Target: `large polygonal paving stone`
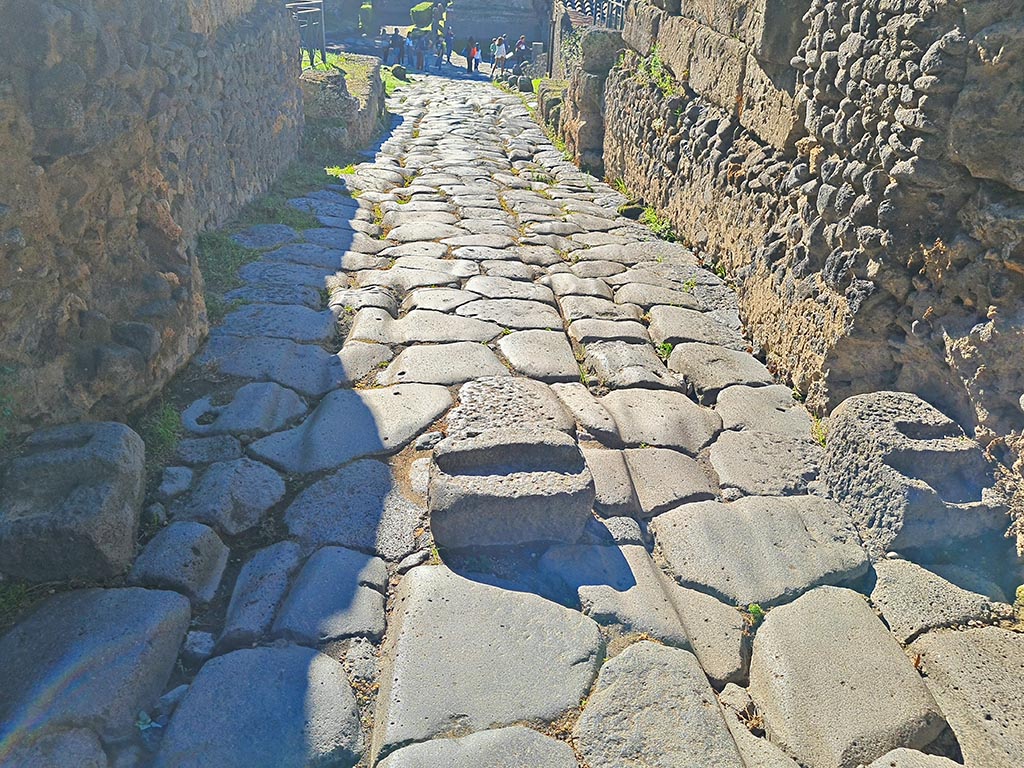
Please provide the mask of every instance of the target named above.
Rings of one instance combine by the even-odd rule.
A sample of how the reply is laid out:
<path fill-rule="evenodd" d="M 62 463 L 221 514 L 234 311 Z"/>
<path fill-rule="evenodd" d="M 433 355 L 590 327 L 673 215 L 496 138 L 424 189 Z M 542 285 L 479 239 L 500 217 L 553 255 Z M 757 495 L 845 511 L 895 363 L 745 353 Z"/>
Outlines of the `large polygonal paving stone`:
<path fill-rule="evenodd" d="M 278 768 L 310 768 L 327 765 L 348 768 L 358 761 L 362 748 L 356 703 L 343 667 L 336 660 L 310 649 L 292 646 L 238 650 L 205 663 L 175 713 L 165 733 L 155 768 L 252 768 L 257 765 Z"/>
<path fill-rule="evenodd" d="M 440 739 L 404 747 L 379 763 L 379 768 L 484 768 L 576 768 L 577 763 L 571 748 L 566 744 L 522 726 L 512 726 L 506 728 L 484 731 L 460 738 Z"/>
<path fill-rule="evenodd" d="M 743 495 L 781 496 L 805 493 L 809 482 L 816 478 L 823 454 L 823 449 L 808 436 L 796 437 L 752 430 L 724 431 L 710 449 L 709 460 L 718 476 L 721 487 Z"/>
<path fill-rule="evenodd" d="M 656 517 L 650 527 L 669 571 L 681 585 L 709 593 L 728 603 L 745 606 L 754 602 L 766 607 L 791 600 L 811 588 L 823 584 L 846 584 L 854 582 L 867 572 L 868 562 L 848 515 L 834 503 L 812 496 L 788 497 L 745 497 L 729 504 L 707 501 L 684 505 Z"/>
<path fill-rule="evenodd" d="M 372 750 L 374 760 L 407 743 L 455 733 L 468 733 L 516 723 L 549 723 L 580 703 L 595 677 L 601 643 L 598 627 L 591 619 L 533 594 L 509 591 L 464 579 L 442 566 L 421 566 L 410 571 L 399 585 L 384 646 L 385 665 L 381 675 Z"/>
<path fill-rule="evenodd" d="M 334 388 L 344 377 L 343 367 L 336 357 L 318 346 L 298 343 L 285 339 L 263 338 L 250 338 L 214 333 L 198 359 L 199 364 L 214 367 L 219 373 L 254 380 L 270 380 L 306 395 L 319 396 Z"/>
<path fill-rule="evenodd" d="M 560 331 L 534 330 L 524 330 L 505 335 L 498 342 L 499 349 L 514 369 L 525 376 L 549 383 L 576 381 L 579 377 L 579 368 L 569 343 L 564 333 Z"/>
<path fill-rule="evenodd" d="M 712 410 L 698 406 L 680 392 L 640 389 L 624 389 L 614 391 L 599 399 L 600 404 L 612 416 L 622 443 L 631 447 L 644 445 L 676 449 L 694 455 L 710 443 L 721 430 L 721 419 Z"/>
<path fill-rule="evenodd" d="M 988 768 L 1018 768 L 1024 764 L 1024 699 L 1021 695 L 1021 682 L 1024 678 L 1024 635 L 996 627 L 985 627 L 961 632 L 929 632 L 910 645 L 910 653 L 919 655 L 928 688 L 938 701 L 960 745 L 967 765 Z"/>
<path fill-rule="evenodd" d="M 422 384 L 405 384 L 396 386 L 367 390 L 338 390 L 327 395 L 312 414 L 300 426 L 258 440 L 250 446 L 250 452 L 289 473 L 308 473 L 336 467 L 356 458 L 397 452 L 447 410 L 453 404 L 448 390 L 442 386 Z"/>
<path fill-rule="evenodd" d="M 713 345 L 694 342 L 679 344 L 672 350 L 668 364 L 670 370 L 683 376 L 684 381 L 696 394 L 700 402 L 707 405 L 713 405 L 722 389 L 735 385 L 766 385 L 774 383 L 768 369 L 748 353 Z"/>
<path fill-rule="evenodd" d="M 756 387 L 739 385 L 726 388 L 719 393 L 715 407 L 716 412 L 722 417 L 725 430 L 755 430 L 797 437 L 810 436 L 812 423 L 806 408 L 793 397 L 793 393 L 789 388 L 779 385 Z"/>
<path fill-rule="evenodd" d="M 538 302 L 513 299 L 482 299 L 459 306 L 456 310 L 456 315 L 492 322 L 505 327 L 517 330 L 561 328 L 562 322 L 559 313 L 550 305 Z"/>
<path fill-rule="evenodd" d="M 574 735 L 580 751 L 590 768 L 620 768 L 625 765 L 647 768 L 743 768 L 743 764 L 726 724 L 714 693 L 694 656 L 687 651 L 644 641 L 631 646 L 602 667 L 597 684 L 574 730 Z"/>
<path fill-rule="evenodd" d="M 512 299 L 528 301 L 537 301 L 549 304 L 554 304 L 554 297 L 550 289 L 540 284 L 500 277 L 484 276 L 477 276 L 469 279 L 465 285 L 466 290 L 490 299 Z"/>
<path fill-rule="evenodd" d="M 385 370 L 378 375 L 377 380 L 379 385 L 389 385 L 410 382 L 447 385 L 457 385 L 482 376 L 506 376 L 510 373 L 489 348 L 474 342 L 457 342 L 448 344 L 432 345 L 417 345 L 404 349 Z"/>
<path fill-rule="evenodd" d="M 586 346 L 586 363 L 592 370 L 601 384 L 611 389 L 623 389 L 628 387 L 678 389 L 682 386 L 667 370 L 652 347 L 646 344 L 637 344 L 620 341 L 602 341 Z"/>
<path fill-rule="evenodd" d="M 0 679 L 4 690 L 0 698 L 0 744 L 14 746 L 24 739 L 33 739 L 48 729 L 89 722 L 101 735 L 115 739 L 126 736 L 140 710 L 147 709 L 159 696 L 170 675 L 190 618 L 189 602 L 184 596 L 171 592 L 130 588 L 122 589 L 88 589 L 69 592 L 49 598 L 0 638 Z"/>
<path fill-rule="evenodd" d="M 266 465 L 248 458 L 213 463 L 206 470 L 192 492 L 176 501 L 171 510 L 174 519 L 198 521 L 215 527 L 229 536 L 238 535 L 258 525 L 267 511 L 285 496 L 285 483 L 278 473 Z"/>
<path fill-rule="evenodd" d="M 768 736 L 808 768 L 852 768 L 869 762 L 896 747 L 924 748 L 947 727 L 941 712 L 912 663 L 860 594 L 838 587 L 822 587 L 805 594 L 792 603 L 770 611 L 755 638 L 750 671 L 750 693 L 764 719 Z"/>
<path fill-rule="evenodd" d="M 400 320 L 395 320 L 384 310 L 369 308 L 358 311 L 353 321 L 349 339 L 391 344 L 436 343 L 467 341 L 488 342 L 503 332 L 501 326 L 477 319 L 418 309 L 411 311 Z"/>
<path fill-rule="evenodd" d="M 242 434 L 252 436 L 261 436 L 283 428 L 289 422 L 306 413 L 306 403 L 293 391 L 272 382 L 246 384 L 235 392 L 230 403 L 215 406 L 211 397 L 204 397 L 192 403 L 182 414 L 182 422 L 189 431 L 198 434 L 218 435 L 223 434 Z"/>
<path fill-rule="evenodd" d="M 447 437 L 475 436 L 491 430 L 544 430 L 553 429 L 572 435 L 575 431 L 575 421 L 549 386 L 537 381 L 516 377 L 486 377 L 464 384 L 459 391 L 459 406 L 448 415 Z"/>
<path fill-rule="evenodd" d="M 218 333 L 246 337 L 290 339 L 297 342 L 312 343 L 322 343 L 332 338 L 335 332 L 336 324 L 333 312 L 325 311 L 317 312 L 302 306 L 275 304 L 249 304 L 227 315 L 218 329 Z"/>

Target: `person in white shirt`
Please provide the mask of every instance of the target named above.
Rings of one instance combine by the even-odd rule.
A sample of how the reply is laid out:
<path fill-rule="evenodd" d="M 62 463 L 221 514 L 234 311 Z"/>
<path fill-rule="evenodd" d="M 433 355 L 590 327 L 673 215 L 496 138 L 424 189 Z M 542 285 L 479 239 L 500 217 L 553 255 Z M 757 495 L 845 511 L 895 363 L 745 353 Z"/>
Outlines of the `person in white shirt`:
<path fill-rule="evenodd" d="M 506 63 L 508 52 L 503 37 L 499 37 L 496 41 L 494 53 L 494 60 L 492 66 L 492 78 L 496 70 L 500 70 L 502 75 L 505 73 Z"/>

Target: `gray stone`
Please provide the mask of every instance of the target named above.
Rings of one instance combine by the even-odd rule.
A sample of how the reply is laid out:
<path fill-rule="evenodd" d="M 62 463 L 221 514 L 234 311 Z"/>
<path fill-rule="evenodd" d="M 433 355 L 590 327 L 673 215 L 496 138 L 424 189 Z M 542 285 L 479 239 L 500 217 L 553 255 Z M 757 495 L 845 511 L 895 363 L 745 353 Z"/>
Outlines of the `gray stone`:
<path fill-rule="evenodd" d="M 164 501 L 169 501 L 181 495 L 189 489 L 193 480 L 193 471 L 187 467 L 171 466 L 164 468 L 160 484 L 157 490 L 157 497 Z"/>
<path fill-rule="evenodd" d="M 577 764 L 571 748 L 566 744 L 522 726 L 510 727 L 484 731 L 459 738 L 438 739 L 402 748 L 378 764 L 380 768 L 491 768 L 576 768 Z"/>
<path fill-rule="evenodd" d="M 158 532 L 146 546 L 136 560 L 128 576 L 128 584 L 178 591 L 187 596 L 195 606 L 210 602 L 216 593 L 228 560 L 229 550 L 212 529 L 199 523 L 189 522 L 175 522 Z"/>
<path fill-rule="evenodd" d="M 858 593 L 835 587 L 821 587 L 769 612 L 756 637 L 751 661 L 749 690 L 764 721 L 768 737 L 809 768 L 851 768 L 869 762 L 899 745 L 922 749 L 940 735 L 946 725 L 936 703 L 902 649 Z"/>
<path fill-rule="evenodd" d="M 629 343 L 622 341 L 601 341 L 586 346 L 586 363 L 594 373 L 601 385 L 614 389 L 621 389 L 629 387 L 679 389 L 681 385 L 667 370 L 655 352 L 649 345 Z"/>
<path fill-rule="evenodd" d="M 642 511 L 628 468 L 623 451 L 610 449 L 587 447 L 580 447 L 595 482 L 595 492 L 594 511 L 603 516 L 638 516 Z"/>
<path fill-rule="evenodd" d="M 881 559 L 873 565 L 876 578 L 870 597 L 895 636 L 903 643 L 908 643 L 923 632 L 938 628 L 965 625 L 971 621 L 991 622 L 996 619 L 1013 617 L 1010 605 L 995 604 L 985 596 L 962 589 L 915 563 L 897 559 Z"/>
<path fill-rule="evenodd" d="M 440 286 L 457 286 L 461 279 L 447 271 L 394 266 L 386 270 L 363 271 L 358 273 L 356 277 L 358 285 L 362 288 L 371 287 L 382 287 L 399 294 L 405 293 L 421 287 Z"/>
<path fill-rule="evenodd" d="M 182 649 L 181 658 L 185 663 L 198 668 L 214 654 L 216 646 L 216 639 L 212 633 L 206 631 L 192 630 L 187 633 Z"/>
<path fill-rule="evenodd" d="M 722 708 L 725 720 L 746 768 L 801 768 L 798 764 L 777 746 L 766 739 L 756 736 L 746 725 L 757 721 L 756 709 L 746 690 L 731 682 L 723 687 L 719 697 L 719 702 Z"/>
<path fill-rule="evenodd" d="M 281 541 L 258 551 L 245 563 L 236 580 L 228 607 L 223 630 L 217 643 L 218 649 L 222 652 L 257 642 L 270 631 L 274 617 L 285 595 L 290 578 L 299 566 L 301 551 L 296 543 L 289 541 Z"/>
<path fill-rule="evenodd" d="M 231 239 L 243 247 L 253 249 L 270 249 L 301 238 L 299 233 L 290 227 L 282 224 L 264 224 L 252 226 L 233 235 Z"/>
<path fill-rule="evenodd" d="M 990 471 L 978 445 L 964 434 L 958 425 L 914 394 L 892 392 L 853 396 L 840 404 L 830 416 L 827 448 L 820 475 L 830 497 L 838 501 L 852 516 L 868 549 L 875 557 L 888 550 L 929 552 L 979 539 L 983 534 L 997 540 L 1006 529 L 1009 520 L 1001 508 L 987 503 L 986 490 L 992 483 Z"/>
<path fill-rule="evenodd" d="M 532 301 L 524 301 L 516 299 L 481 299 L 459 306 L 456 311 L 457 316 L 470 317 L 494 323 L 504 327 L 516 330 L 562 328 L 562 318 L 555 309 L 548 304 Z"/>
<path fill-rule="evenodd" d="M 492 430 L 554 429 L 571 435 L 575 432 L 575 425 L 571 416 L 546 384 L 528 379 L 507 377 L 486 377 L 464 384 L 459 391 L 459 406 L 449 413 L 447 435 L 451 437 L 474 436 Z"/>
<path fill-rule="evenodd" d="M 722 489 L 734 489 L 738 494 L 768 496 L 798 495 L 807 492 L 808 483 L 816 478 L 823 453 L 822 448 L 809 437 L 794 437 L 768 432 L 744 430 L 723 432 L 710 449 L 709 460 L 717 475 Z"/>
<path fill-rule="evenodd" d="M 616 289 L 614 297 L 615 302 L 621 304 L 632 304 L 647 310 L 657 305 L 676 306 L 689 309 L 700 310 L 704 309 L 702 303 L 690 292 L 640 283 L 628 283 Z"/>
<path fill-rule="evenodd" d="M 721 430 L 721 420 L 712 410 L 698 406 L 682 393 L 670 391 L 637 389 L 615 390 L 600 399 L 601 404 L 613 418 L 622 444 L 633 448 L 643 445 L 678 449 L 693 456 L 710 443 Z"/>
<path fill-rule="evenodd" d="M 595 261 L 582 261 L 575 264 L 567 265 L 570 272 L 580 278 L 601 278 L 610 276 L 621 272 L 625 270 L 625 266 L 615 262 Z M 581 238 L 574 238 L 585 244 L 588 244 Z"/>
<path fill-rule="evenodd" d="M 468 278 L 481 273 L 479 265 L 470 260 L 440 258 L 424 255 L 416 255 L 411 254 L 398 257 L 391 269 L 408 269 L 443 272 L 457 278 Z"/>
<path fill-rule="evenodd" d="M 329 302 L 329 307 L 337 317 L 345 313 L 352 313 L 365 307 L 371 307 L 385 310 L 393 316 L 398 314 L 398 301 L 393 290 L 385 286 L 369 286 L 358 288 L 349 288 L 347 279 L 339 285 L 331 288 Z"/>
<path fill-rule="evenodd" d="M 381 364 L 389 362 L 395 355 L 386 345 L 365 342 L 353 341 L 345 344 L 336 356 L 342 367 L 342 383 L 350 386 L 365 378 L 372 372 L 378 370 Z"/>
<path fill-rule="evenodd" d="M 496 324 L 476 319 L 423 310 L 412 310 L 400 320 L 395 320 L 385 311 L 365 308 L 356 314 L 349 337 L 350 339 L 390 344 L 437 343 L 464 341 L 488 342 L 501 334 L 502 328 Z"/>
<path fill-rule="evenodd" d="M 224 405 L 214 405 L 212 397 L 205 397 L 192 403 L 182 414 L 182 422 L 189 431 L 198 434 L 239 434 L 261 436 L 281 429 L 291 421 L 305 414 L 307 407 L 301 397 L 293 391 L 272 382 L 249 383 L 237 391 L 230 402 Z"/>
<path fill-rule="evenodd" d="M 910 652 L 920 659 L 920 666 L 929 689 L 938 701 L 960 745 L 966 765 L 990 768 L 1015 768 L 1024 762 L 1024 701 L 1020 694 L 1020 682 L 1024 673 L 1024 635 L 997 627 L 985 627 L 961 632 L 931 632 L 921 637 L 910 646 Z"/>
<path fill-rule="evenodd" d="M 525 282 L 531 282 L 544 274 L 544 270 L 537 266 L 511 261 L 494 261 L 481 261 L 481 266 L 487 276 Z M 536 287 L 551 294 L 548 288 L 537 285 Z"/>
<path fill-rule="evenodd" d="M 956 768 L 961 764 L 940 756 L 925 754 L 919 751 L 903 748 L 898 748 L 887 753 L 870 764 L 866 768 Z"/>
<path fill-rule="evenodd" d="M 716 698 L 695 657 L 687 651 L 644 641 L 631 646 L 602 667 L 597 683 L 573 732 L 581 754 L 591 768 L 617 768 L 626 764 L 650 768 L 743 768 L 743 764 L 728 730 Z"/>
<path fill-rule="evenodd" d="M 649 310 L 651 338 L 657 343 L 675 345 L 688 342 L 697 342 L 722 346 L 741 351 L 745 351 L 749 346 L 738 330 L 718 322 L 713 316 L 686 308 L 667 306 L 654 306 Z"/>
<path fill-rule="evenodd" d="M 432 288 L 428 287 L 415 290 L 408 294 L 402 304 L 403 311 L 410 311 L 415 309 L 448 313 L 462 305 L 479 298 L 478 294 L 472 293 L 466 290 L 454 288 Z"/>
<path fill-rule="evenodd" d="M 605 445 L 616 446 L 622 443 L 616 423 L 611 414 L 590 392 L 586 387 L 578 382 L 572 383 L 557 383 L 552 385 L 552 389 L 570 412 L 585 432 Z"/>
<path fill-rule="evenodd" d="M 646 345 L 651 342 L 646 328 L 640 322 L 629 320 L 620 321 L 593 319 L 584 319 L 575 321 L 569 324 L 568 331 L 570 338 L 578 344 L 589 345 L 596 342 L 621 341 Z"/>
<path fill-rule="evenodd" d="M 812 422 L 808 413 L 801 403 L 797 402 L 788 388 L 780 385 L 757 387 L 739 385 L 726 388 L 718 394 L 715 409 L 723 419 L 723 425 L 726 430 L 755 430 L 797 437 L 806 437 L 810 435 Z"/>
<path fill-rule="evenodd" d="M 322 302 L 321 295 L 318 289 L 312 286 L 293 283 L 294 284 L 262 284 L 248 285 L 229 291 L 223 295 L 226 302 L 238 302 L 268 304 L 299 305 L 312 309 L 320 309 Z"/>
<path fill-rule="evenodd" d="M 331 229 L 318 231 L 314 230 L 305 230 L 303 236 L 311 238 L 311 242 L 289 244 L 264 254 L 261 258 L 268 262 L 283 262 L 315 267 L 332 272 L 341 267 L 343 255 L 351 242 L 352 234 Z"/>
<path fill-rule="evenodd" d="M 851 584 L 868 572 L 868 561 L 850 521 L 835 504 L 813 496 L 789 497 L 745 497 L 729 504 L 707 501 L 682 506 L 654 518 L 650 527 L 669 571 L 681 585 L 707 592 L 730 604 L 744 606 L 754 603 L 767 607 L 791 600 L 811 588 L 823 584 Z"/>
<path fill-rule="evenodd" d="M 126 425 L 115 423 L 85 423 L 36 431 L 26 440 L 19 456 L 10 461 L 0 477 L 0 571 L 14 577 L 36 581 L 76 579 L 97 580 L 122 574 L 134 555 L 143 496 L 145 447 L 141 438 Z"/>
<path fill-rule="evenodd" d="M 285 496 L 285 484 L 280 475 L 265 464 L 246 458 L 218 463 L 209 466 L 188 496 L 179 499 L 172 507 L 172 517 L 176 520 L 193 520 L 213 526 L 228 536 L 238 535 L 258 525 L 268 511 Z"/>
<path fill-rule="evenodd" d="M 235 376 L 251 380 L 270 380 L 309 396 L 319 396 L 333 389 L 341 380 L 343 372 L 336 358 L 330 353 L 316 345 L 300 344 L 287 339 L 263 338 L 250 338 L 214 333 L 198 359 L 199 364 L 210 368 L 224 375 Z"/>
<path fill-rule="evenodd" d="M 394 228 L 387 233 L 387 239 L 401 243 L 427 240 L 431 241 L 457 237 L 465 234 L 465 230 L 450 224 L 433 223 L 426 221 L 422 222 L 404 224 Z"/>
<path fill-rule="evenodd" d="M 4 749 L 3 765 L 12 768 L 109 768 L 108 759 L 96 734 L 87 728 L 74 728 L 44 734 L 30 744 L 26 743 L 12 749 Z"/>
<path fill-rule="evenodd" d="M 456 731 L 471 732 L 516 723 L 550 723 L 581 702 L 595 676 L 601 644 L 599 629 L 591 619 L 532 594 L 510 591 L 464 579 L 441 566 L 423 567 L 410 570 L 398 587 L 384 648 L 385 663 L 378 697 L 371 763 L 409 741 L 423 741 Z"/>
<path fill-rule="evenodd" d="M 289 339 L 297 342 L 312 343 L 323 343 L 329 341 L 336 333 L 336 322 L 334 314 L 327 310 L 318 312 L 303 306 L 276 304 L 248 304 L 227 315 L 217 329 L 217 333 L 244 337 L 272 338 Z"/>
<path fill-rule="evenodd" d="M 191 467 L 197 467 L 217 462 L 229 461 L 241 458 L 242 454 L 241 444 L 237 438 L 227 435 L 221 436 L 183 439 L 178 442 L 175 451 L 176 458 L 183 463 Z"/>
<path fill-rule="evenodd" d="M 513 368 L 522 375 L 548 383 L 576 381 L 579 377 L 579 368 L 565 334 L 560 331 L 534 330 L 524 330 L 502 336 L 497 346 Z"/>
<path fill-rule="evenodd" d="M 362 751 L 359 720 L 354 696 L 341 663 L 308 648 L 291 647 L 242 649 L 211 660 L 201 669 L 166 730 L 155 764 L 156 768 L 250 768 L 256 765 L 272 765 L 278 768 L 302 768 L 325 765 L 354 766 Z"/>
<path fill-rule="evenodd" d="M 739 610 L 701 592 L 681 587 L 665 577 L 663 583 L 666 593 L 681 621 L 692 651 L 697 657 L 704 672 L 715 685 L 722 685 L 729 682 L 746 684 L 750 652 L 747 622 Z"/>
<path fill-rule="evenodd" d="M 594 482 L 575 441 L 563 432 L 552 429 L 493 428 L 476 435 L 446 438 L 435 448 L 429 488 L 431 529 L 438 546 L 456 549 L 481 546 L 504 546 L 543 542 L 574 543 L 580 539 L 594 502 Z"/>
<path fill-rule="evenodd" d="M 387 582 L 387 571 L 383 561 L 376 557 L 341 547 L 324 547 L 310 557 L 297 577 L 273 625 L 273 635 L 315 646 L 331 641 L 354 637 L 363 637 L 376 641 L 384 634 L 384 588 Z"/>
<path fill-rule="evenodd" d="M 482 376 L 508 376 L 509 372 L 488 347 L 474 342 L 457 342 L 449 344 L 429 345 L 417 345 L 404 349 L 385 370 L 378 375 L 377 380 L 380 385 L 390 385 L 411 382 L 430 384 L 453 385 L 460 384 Z"/>
<path fill-rule="evenodd" d="M 540 557 L 539 566 L 542 571 L 560 580 L 578 600 L 583 612 L 603 625 L 618 625 L 624 632 L 643 634 L 670 645 L 689 648 L 690 644 L 679 616 L 663 590 L 661 573 L 643 546 L 634 544 L 619 546 L 576 545 L 553 547 Z"/>
<path fill-rule="evenodd" d="M 59 594 L 46 600 L 0 638 L 0 677 L 4 682 L 4 695 L 0 697 L 0 739 L 11 748 L 48 730 L 88 722 L 103 738 L 122 738 L 129 734 L 139 710 L 148 709 L 162 692 L 172 670 L 190 618 L 189 601 L 184 597 L 172 592 L 127 588 L 78 590 Z"/>
<path fill-rule="evenodd" d="M 695 460 L 674 450 L 659 448 L 635 448 L 622 451 L 637 498 L 642 516 L 651 517 L 681 504 L 715 498 L 715 490 L 704 471 Z"/>
<path fill-rule="evenodd" d="M 477 276 L 469 279 L 465 285 L 465 290 L 472 292 L 491 299 L 511 299 L 540 302 L 554 305 L 554 296 L 550 289 L 543 285 L 535 283 L 499 277 L 487 276 Z"/>
<path fill-rule="evenodd" d="M 240 279 L 254 287 L 267 287 L 300 285 L 314 290 L 318 292 L 326 287 L 326 276 L 337 269 L 337 264 L 329 267 L 322 266 L 316 267 L 305 264 L 297 264 L 287 260 L 275 261 L 275 251 L 265 255 L 258 261 L 247 264 L 241 267 L 238 272 Z"/>
<path fill-rule="evenodd" d="M 353 462 L 309 487 L 298 496 L 286 510 L 285 521 L 291 534 L 314 547 L 335 544 L 376 554 L 389 561 L 399 560 L 415 547 L 415 530 L 425 511 L 404 495 L 394 479 L 388 466 L 378 461 L 366 459 Z"/>
<path fill-rule="evenodd" d="M 540 282 L 550 288 L 558 297 L 570 295 L 583 296 L 594 296 L 612 300 L 614 295 L 611 288 L 602 279 L 594 278 L 580 278 L 572 274 L 564 273 L 555 273 L 543 278 Z"/>
<path fill-rule="evenodd" d="M 266 437 L 250 445 L 250 451 L 256 456 L 289 473 L 307 473 L 334 468 L 360 457 L 394 453 L 400 450 L 448 409 L 453 402 L 449 393 L 443 386 L 421 384 L 405 384 L 373 390 L 337 390 L 327 395 L 309 417 L 295 428 Z"/>
<path fill-rule="evenodd" d="M 617 304 L 606 299 L 587 296 L 564 296 L 559 299 L 559 307 L 566 321 L 571 323 L 577 320 L 589 318 L 608 320 L 641 320 L 641 314 L 640 309 L 634 305 Z"/>
<path fill-rule="evenodd" d="M 758 386 L 774 383 L 766 367 L 747 353 L 714 345 L 698 343 L 683 343 L 674 347 L 668 362 L 669 369 L 681 375 L 686 384 L 696 395 L 702 404 L 713 405 L 716 401 L 719 392 L 728 387 L 736 385 Z"/>

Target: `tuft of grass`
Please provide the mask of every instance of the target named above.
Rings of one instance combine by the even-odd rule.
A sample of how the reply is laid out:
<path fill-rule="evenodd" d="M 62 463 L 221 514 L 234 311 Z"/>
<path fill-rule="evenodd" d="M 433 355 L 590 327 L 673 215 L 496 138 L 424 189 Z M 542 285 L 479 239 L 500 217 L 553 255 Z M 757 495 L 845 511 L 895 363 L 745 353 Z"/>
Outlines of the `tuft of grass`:
<path fill-rule="evenodd" d="M 697 285 L 697 278 L 690 278 L 683 282 L 681 286 L 681 290 L 686 293 L 692 293 L 695 289 Z"/>
<path fill-rule="evenodd" d="M 667 362 L 673 350 L 673 345 L 667 341 L 656 346 L 656 351 L 658 355 L 662 360 Z"/>
<path fill-rule="evenodd" d="M 10 436 L 11 425 L 14 421 L 14 397 L 11 391 L 12 382 L 15 372 L 15 368 L 11 366 L 0 366 L 0 451 L 4 448 Z"/>
<path fill-rule="evenodd" d="M 825 448 L 827 443 L 827 428 L 823 422 L 816 416 L 812 415 L 811 436 L 822 448 Z"/>
<path fill-rule="evenodd" d="M 641 223 L 645 224 L 658 238 L 670 242 L 677 242 L 678 238 L 670 221 L 651 206 L 647 206 L 641 215 L 640 219 Z"/>
<path fill-rule="evenodd" d="M 355 164 L 350 164 L 344 167 L 338 166 L 330 166 L 324 169 L 329 176 L 337 177 L 339 178 L 346 175 L 351 175 L 355 173 Z"/>
<path fill-rule="evenodd" d="M 641 60 L 637 72 L 638 77 L 641 81 L 654 84 L 665 96 L 670 97 L 681 92 L 681 88 L 664 62 L 661 57 L 660 46 L 656 45 L 649 56 Z"/>
<path fill-rule="evenodd" d="M 381 74 L 386 95 L 390 96 L 395 93 L 398 89 L 410 82 L 408 78 L 401 79 L 393 74 L 392 67 L 381 67 Z"/>
<path fill-rule="evenodd" d="M 169 403 L 161 400 L 142 417 L 139 426 L 139 432 L 144 441 L 146 449 L 146 464 L 150 474 L 163 467 L 171 457 L 181 436 L 182 428 L 180 416 L 177 410 Z"/>
<path fill-rule="evenodd" d="M 632 198 L 632 195 L 625 182 L 621 177 L 612 180 L 612 187 L 628 198 Z"/>
<path fill-rule="evenodd" d="M 239 268 L 258 258 L 258 252 L 245 248 L 234 241 L 227 233 L 220 231 L 206 232 L 199 236 L 198 260 L 204 279 L 204 297 L 206 301 L 208 317 L 211 323 L 216 323 L 235 307 L 236 303 L 225 301 L 224 294 L 241 284 L 238 275 Z"/>
<path fill-rule="evenodd" d="M 762 623 L 766 615 L 766 613 L 762 607 L 756 603 L 748 604 L 747 611 L 751 626 L 755 627 Z"/>

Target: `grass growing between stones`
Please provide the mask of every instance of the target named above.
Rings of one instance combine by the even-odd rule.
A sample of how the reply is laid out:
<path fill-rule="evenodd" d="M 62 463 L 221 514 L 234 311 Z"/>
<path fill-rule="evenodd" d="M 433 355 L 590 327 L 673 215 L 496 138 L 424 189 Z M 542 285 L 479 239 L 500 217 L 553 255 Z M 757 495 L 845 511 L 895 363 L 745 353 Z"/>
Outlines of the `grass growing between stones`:
<path fill-rule="evenodd" d="M 408 84 L 410 82 L 408 78 L 400 78 L 395 75 L 393 71 L 393 67 L 381 67 L 381 75 L 383 82 L 386 96 L 391 96 L 401 87 Z"/>
<path fill-rule="evenodd" d="M 0 366 L 0 453 L 4 449 L 8 442 L 11 426 L 14 420 L 14 397 L 10 390 L 15 371 L 12 366 Z"/>
<path fill-rule="evenodd" d="M 170 458 L 176 448 L 183 430 L 179 413 L 170 403 L 162 400 L 142 416 L 137 429 L 146 446 L 146 461 L 147 475 L 151 475 L 163 467 Z"/>
<path fill-rule="evenodd" d="M 663 240 L 670 242 L 678 242 L 678 237 L 671 223 L 668 218 L 663 216 L 653 206 L 646 206 L 639 220 L 650 229 L 654 235 Z"/>
<path fill-rule="evenodd" d="M 659 47 L 656 45 L 650 55 L 640 60 L 637 71 L 637 75 L 641 82 L 653 83 L 665 96 L 673 96 L 682 92 L 681 86 L 677 82 L 661 57 Z"/>
<path fill-rule="evenodd" d="M 228 313 L 236 307 L 236 303 L 224 300 L 224 294 L 241 284 L 237 274 L 240 268 L 258 257 L 258 253 L 244 247 L 233 241 L 228 233 L 221 231 L 212 231 L 199 236 L 198 260 L 204 279 L 204 297 L 206 302 L 208 318 L 211 324 L 219 322 Z"/>
<path fill-rule="evenodd" d="M 822 448 L 825 448 L 827 443 L 827 426 L 816 416 L 812 415 L 811 436 Z"/>

